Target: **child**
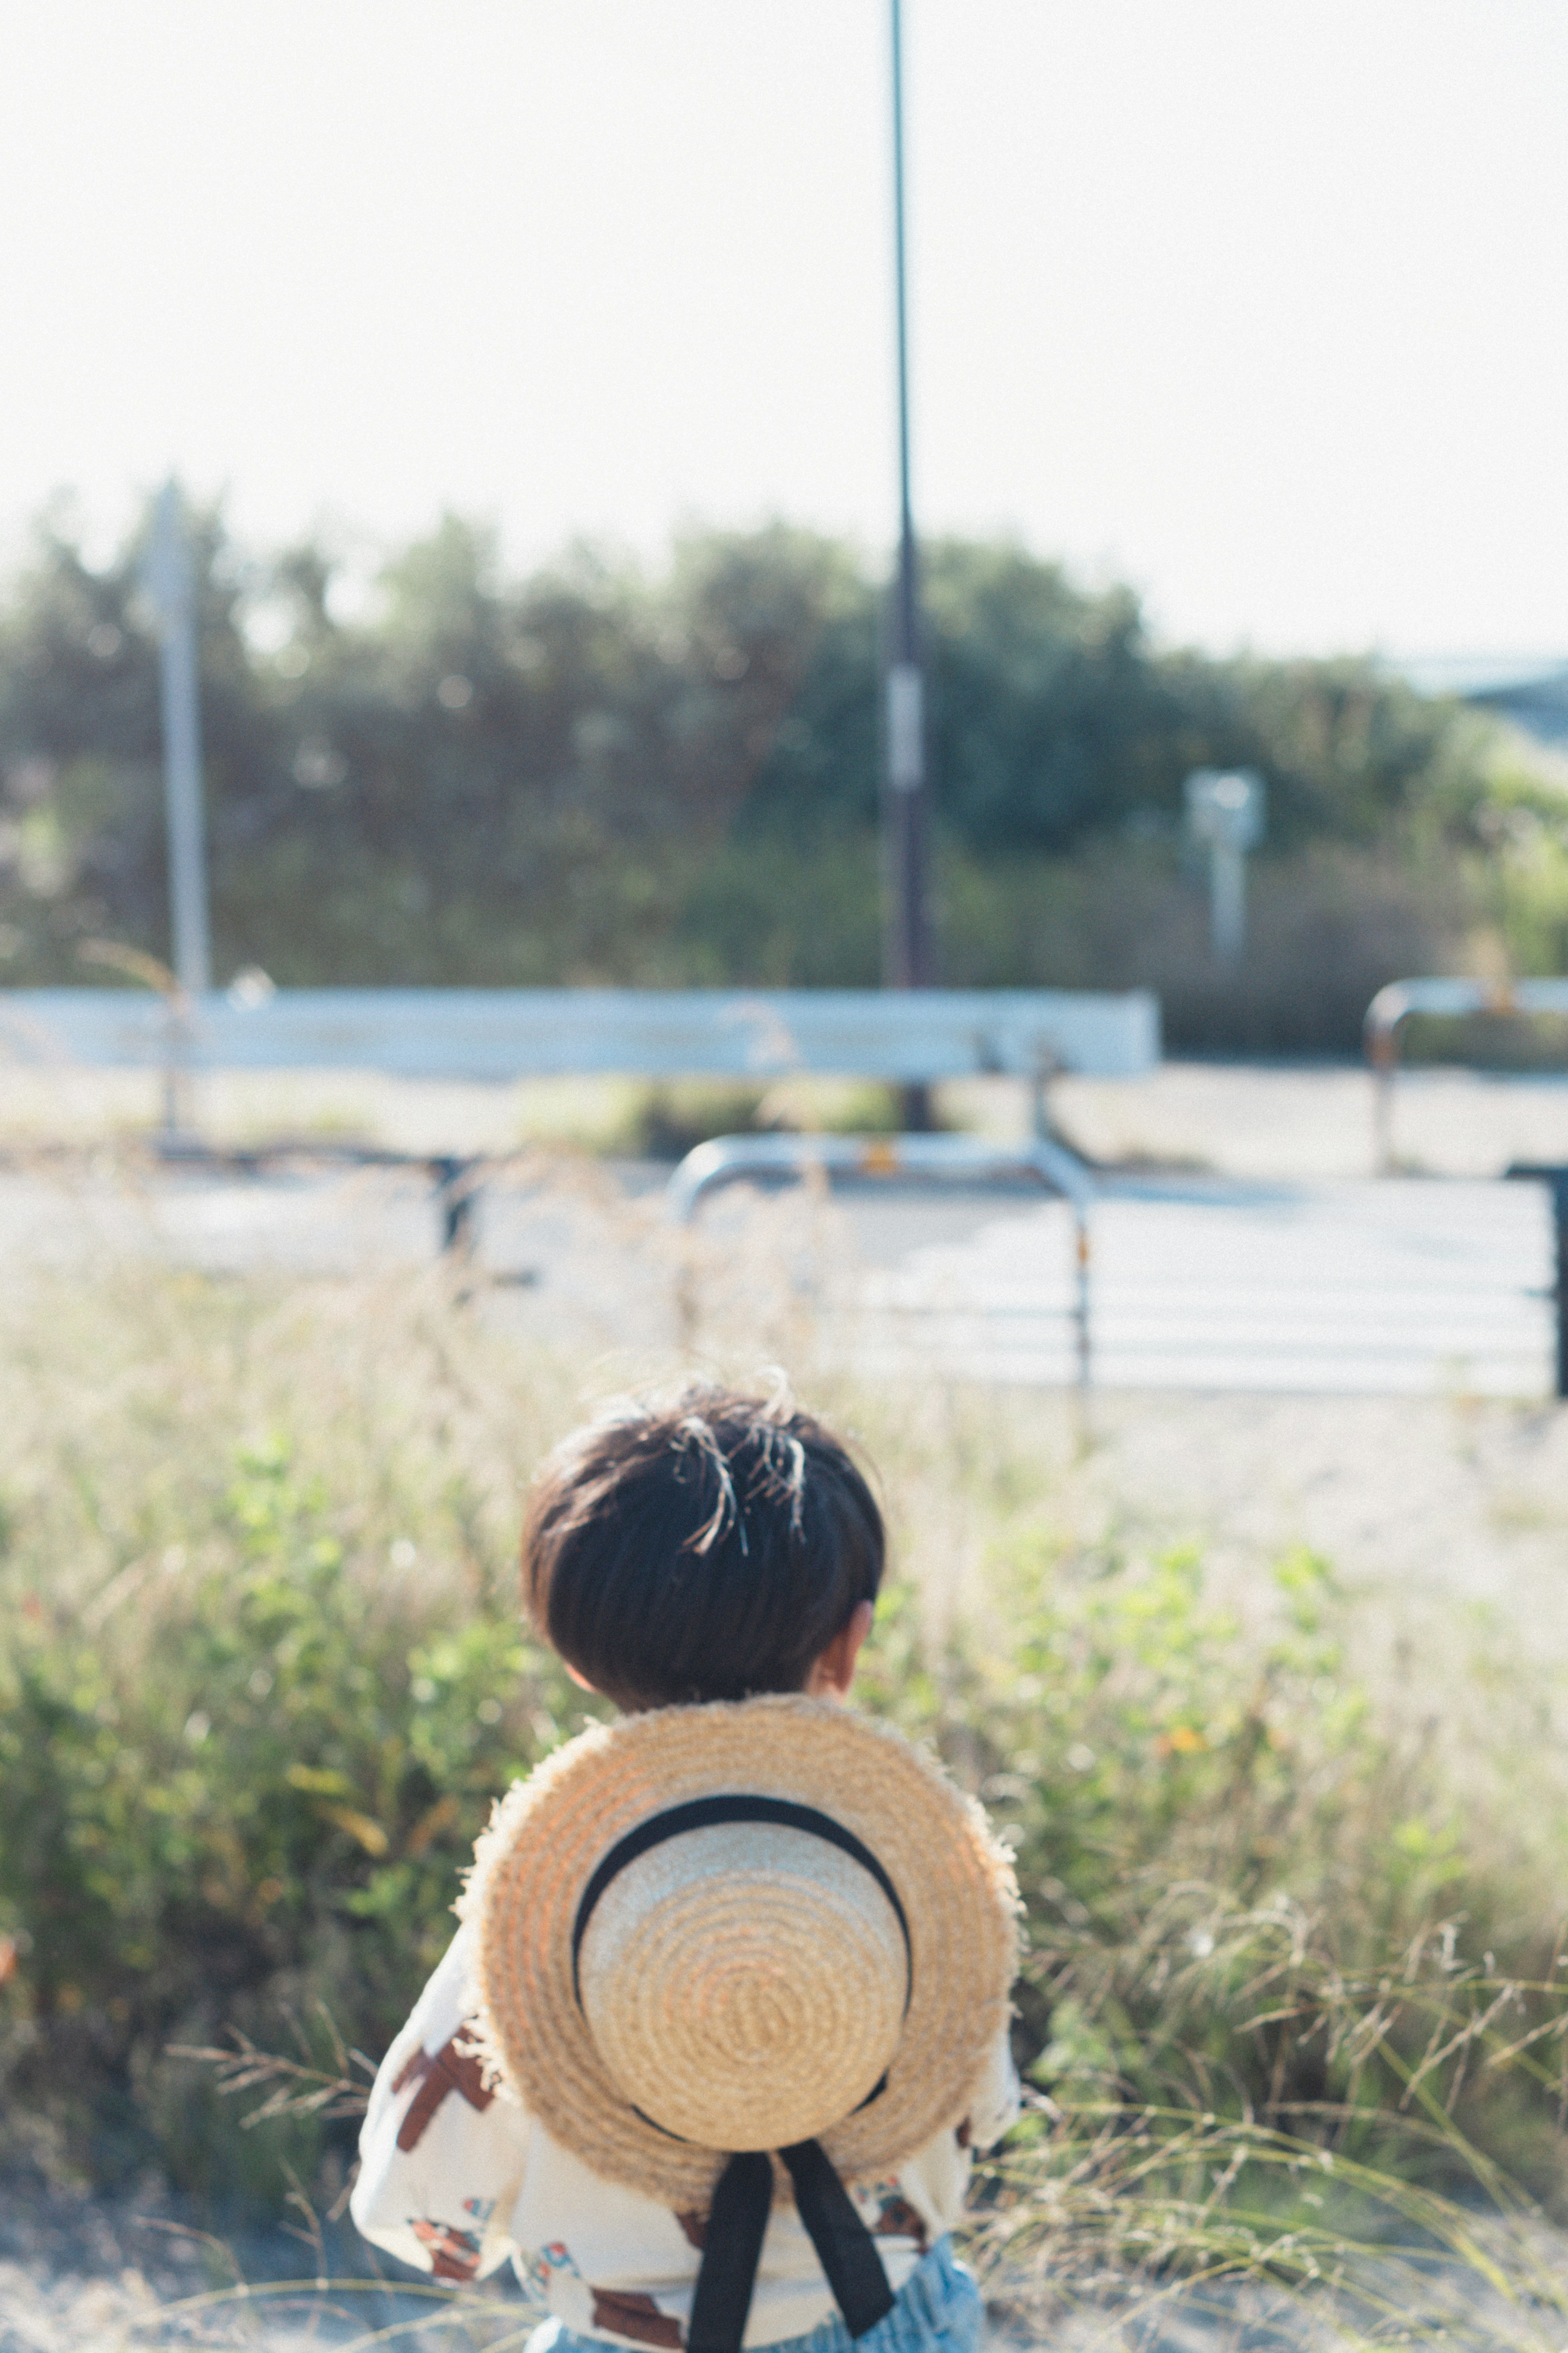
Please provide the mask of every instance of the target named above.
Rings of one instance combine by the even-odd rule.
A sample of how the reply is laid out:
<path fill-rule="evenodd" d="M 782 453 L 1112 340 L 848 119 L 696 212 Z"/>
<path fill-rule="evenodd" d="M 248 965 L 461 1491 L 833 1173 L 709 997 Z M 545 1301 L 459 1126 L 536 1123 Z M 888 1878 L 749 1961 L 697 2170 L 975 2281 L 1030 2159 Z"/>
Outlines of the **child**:
<path fill-rule="evenodd" d="M 1017 2106 L 1006 2035 L 1017 1902 L 1006 1858 L 938 1768 L 895 1734 L 844 1709 L 883 1572 L 883 1523 L 864 1477 L 824 1425 L 784 1401 L 698 1387 L 594 1423 L 556 1449 L 535 1482 L 522 1547 L 529 1612 L 577 1682 L 613 1699 L 623 1720 L 581 1734 L 510 1793 L 480 1842 L 457 1936 L 377 2073 L 351 2211 L 367 2238 L 445 2281 L 482 2277 L 509 2256 L 551 2312 L 530 2353 L 592 2353 L 595 2346 L 791 2353 L 902 2353 L 976 2344 L 981 2301 L 950 2249 L 974 2147 L 999 2137 Z"/>

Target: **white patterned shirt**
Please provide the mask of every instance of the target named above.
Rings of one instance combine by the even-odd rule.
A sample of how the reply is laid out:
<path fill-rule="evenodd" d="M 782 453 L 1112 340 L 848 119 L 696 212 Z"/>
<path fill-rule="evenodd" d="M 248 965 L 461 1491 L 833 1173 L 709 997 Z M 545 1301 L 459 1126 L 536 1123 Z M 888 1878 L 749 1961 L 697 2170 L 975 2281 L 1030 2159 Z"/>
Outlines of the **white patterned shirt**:
<path fill-rule="evenodd" d="M 505 2092 L 486 2088 L 478 2060 L 460 2044 L 477 2007 L 471 1975 L 472 1930 L 459 1931 L 379 2069 L 360 2140 L 361 2169 L 350 2206 L 363 2236 L 401 2259 L 454 2283 L 486 2276 L 510 2257 L 535 2296 L 572 2329 L 637 2349 L 682 2348 L 701 2255 L 705 2216 L 675 2213 L 654 2200 L 594 2175 Z M 942 2134 L 882 2180 L 851 2189 L 896 2295 L 930 2245 L 960 2220 L 974 2148 L 991 2146 L 1017 2115 L 1018 2087 L 1005 2039 L 998 2042 L 964 2125 Z M 775 2205 L 767 2226 L 744 2340 L 748 2348 L 805 2335 L 837 2310 L 816 2253 L 793 2206 Z"/>

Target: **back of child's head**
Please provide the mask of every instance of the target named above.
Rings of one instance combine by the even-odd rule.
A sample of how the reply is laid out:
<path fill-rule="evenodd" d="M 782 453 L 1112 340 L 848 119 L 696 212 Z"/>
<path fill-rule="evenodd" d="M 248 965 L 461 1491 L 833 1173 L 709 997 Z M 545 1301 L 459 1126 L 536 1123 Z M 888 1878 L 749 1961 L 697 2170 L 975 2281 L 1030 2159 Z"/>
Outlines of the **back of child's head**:
<path fill-rule="evenodd" d="M 714 1385 L 690 1385 L 669 1399 L 619 1409 L 566 1439 L 543 1463 L 531 1493 L 522 1546 L 525 1598 L 537 1630 L 586 1682 L 626 1709 L 720 1700 L 803 1689 L 813 1665 L 863 1603 L 876 1600 L 886 1547 L 881 1516 L 868 1482 L 843 1443 L 814 1417 L 782 1398 L 765 1398 Z"/>

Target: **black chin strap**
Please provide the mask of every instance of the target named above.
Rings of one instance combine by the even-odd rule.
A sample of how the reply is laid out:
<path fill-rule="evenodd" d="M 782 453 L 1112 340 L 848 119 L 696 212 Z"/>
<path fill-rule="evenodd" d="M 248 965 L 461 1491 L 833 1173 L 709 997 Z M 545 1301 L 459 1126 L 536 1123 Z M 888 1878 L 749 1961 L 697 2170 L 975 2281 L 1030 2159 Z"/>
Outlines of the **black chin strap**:
<path fill-rule="evenodd" d="M 772 2200 L 772 2159 L 763 2151 L 732 2155 L 716 2186 L 687 2336 L 689 2353 L 740 2353 Z M 851 2338 L 862 2337 L 891 2309 L 894 2299 L 870 2233 L 819 2143 L 809 2140 L 780 2151 L 795 2187 L 798 2210 Z"/>
<path fill-rule="evenodd" d="M 792 2177 L 799 2211 L 851 2337 L 860 2337 L 891 2309 L 894 2300 L 881 2260 L 870 2233 L 819 2143 L 813 2139 L 782 2150 L 781 2155 Z"/>

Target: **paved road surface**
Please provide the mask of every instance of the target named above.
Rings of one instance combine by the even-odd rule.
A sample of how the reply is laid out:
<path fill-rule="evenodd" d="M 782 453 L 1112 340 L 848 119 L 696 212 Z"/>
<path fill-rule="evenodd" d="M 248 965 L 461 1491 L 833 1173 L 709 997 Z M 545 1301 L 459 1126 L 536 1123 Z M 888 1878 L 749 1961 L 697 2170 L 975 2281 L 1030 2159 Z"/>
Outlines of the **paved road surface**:
<path fill-rule="evenodd" d="M 1104 1388 L 1401 1394 L 1446 1389 L 1497 1396 L 1542 1396 L 1552 1385 L 1551 1219 L 1541 1187 L 1475 1182 L 1246 1184 L 1185 1178 L 1120 1184 L 1095 1212 L 1091 1310 L 1095 1382 Z M 1054 1203 L 988 1218 L 964 1239 L 921 1245 L 868 1279 L 863 1347 L 886 1366 L 917 1349 L 954 1373 L 1004 1381 L 1060 1383 L 1070 1377 L 1071 1233 L 1065 1210 Z"/>

